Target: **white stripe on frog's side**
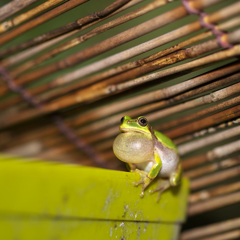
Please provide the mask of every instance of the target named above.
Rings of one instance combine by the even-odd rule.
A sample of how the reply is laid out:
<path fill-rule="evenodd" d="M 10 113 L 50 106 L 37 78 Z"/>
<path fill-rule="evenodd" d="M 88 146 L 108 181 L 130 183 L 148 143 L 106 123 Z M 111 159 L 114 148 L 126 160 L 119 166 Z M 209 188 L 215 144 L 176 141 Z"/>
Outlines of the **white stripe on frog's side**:
<path fill-rule="evenodd" d="M 154 134 L 152 127 L 149 125 L 148 124 L 148 128 L 152 135 L 152 138 L 154 142 L 154 146 L 155 150 L 158 154 L 162 162 L 162 167 L 158 175 L 160 177 L 169 177 L 171 173 L 173 173 L 177 168 L 178 164 L 180 160 L 178 154 L 174 150 L 167 147 L 162 144 L 157 138 Z"/>
<path fill-rule="evenodd" d="M 180 160 L 178 155 L 173 149 L 169 149 L 159 142 L 158 142 L 157 146 L 155 146 L 157 152 L 161 159 L 162 163 L 162 167 L 158 175 L 158 176 L 163 177 L 169 177 L 171 173 L 173 173 L 177 168 Z M 159 148 L 159 145 L 161 145 L 161 148 Z"/>

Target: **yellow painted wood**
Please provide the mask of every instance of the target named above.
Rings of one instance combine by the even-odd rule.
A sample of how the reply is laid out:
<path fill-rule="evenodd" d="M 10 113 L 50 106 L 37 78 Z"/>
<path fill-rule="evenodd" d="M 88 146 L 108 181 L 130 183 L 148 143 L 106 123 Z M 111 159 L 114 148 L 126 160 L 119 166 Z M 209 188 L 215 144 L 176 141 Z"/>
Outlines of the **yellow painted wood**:
<path fill-rule="evenodd" d="M 52 220 L 46 219 L 27 219 L 22 220 L 10 220 L 0 221 L 0 225 L 2 226 L 1 235 L 1 239 L 8 240 L 16 239 L 31 240 L 55 239 L 60 240 L 73 240 L 77 239 L 90 240 L 94 239 L 101 240 L 115 239 L 122 240 L 132 239 L 137 240 L 154 240 L 161 239 L 165 240 L 172 239 L 170 240 L 177 239 L 180 228 L 178 224 L 172 224 L 141 222 L 109 221 L 95 221 L 97 220 L 86 221 L 74 219 L 63 220 L 63 219 Z"/>
<path fill-rule="evenodd" d="M 143 199 L 139 197 L 141 191 L 141 187 L 134 187 L 132 183 L 139 180 L 140 176 L 135 173 L 116 171 L 87 167 L 40 161 L 29 160 L 23 161 L 19 158 L 13 157 L 0 156 L 0 229 L 4 229 L 5 236 L 4 239 L 33 239 L 32 234 L 36 232 L 45 232 L 44 238 L 34 237 L 34 239 L 66 239 L 78 239 L 81 232 L 93 236 L 97 232 L 100 239 L 109 239 L 104 237 L 105 235 L 110 237 L 111 233 L 119 240 L 118 236 L 126 236 L 132 232 L 132 239 L 137 239 L 138 223 L 141 229 L 140 233 L 142 239 L 155 239 L 160 233 L 165 237 L 160 239 L 177 239 L 176 235 L 179 229 L 178 224 L 184 221 L 187 206 L 188 184 L 187 179 L 183 179 L 180 186 L 169 190 L 163 193 L 159 203 L 156 202 L 157 194 L 150 195 L 147 191 Z M 123 223 L 124 228 L 120 228 L 113 234 L 115 230 L 114 225 L 119 226 Z M 144 237 L 144 227 L 147 223 L 148 227 L 145 231 L 150 238 Z M 58 238 L 57 231 L 61 232 Z M 95 239 L 91 237 L 82 239 Z"/>

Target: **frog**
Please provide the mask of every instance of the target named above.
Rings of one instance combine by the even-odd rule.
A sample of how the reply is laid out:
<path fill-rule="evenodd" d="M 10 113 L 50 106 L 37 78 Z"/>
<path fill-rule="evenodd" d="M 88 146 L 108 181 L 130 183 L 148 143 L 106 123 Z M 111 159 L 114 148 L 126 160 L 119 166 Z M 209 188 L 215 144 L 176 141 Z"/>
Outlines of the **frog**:
<path fill-rule="evenodd" d="M 159 192 L 157 201 L 159 201 L 162 193 L 169 188 L 179 185 L 181 179 L 182 171 L 180 157 L 176 146 L 172 140 L 159 131 L 153 129 L 144 115 L 132 120 L 130 116 L 125 116 L 121 118 L 121 123 L 119 128 L 120 134 L 115 139 L 113 143 L 113 152 L 118 159 L 125 162 L 129 171 L 139 173 L 142 180 L 132 183 L 136 186 L 142 185 L 140 197 L 143 197 L 145 190 L 155 178 L 164 180 L 161 184 L 154 189 L 149 191 L 150 193 Z"/>

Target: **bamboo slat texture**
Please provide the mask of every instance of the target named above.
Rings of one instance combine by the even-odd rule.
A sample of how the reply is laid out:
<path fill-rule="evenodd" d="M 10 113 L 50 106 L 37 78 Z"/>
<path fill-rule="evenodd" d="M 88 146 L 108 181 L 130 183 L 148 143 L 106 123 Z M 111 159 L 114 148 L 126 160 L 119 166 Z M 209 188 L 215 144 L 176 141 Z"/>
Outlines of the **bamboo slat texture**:
<path fill-rule="evenodd" d="M 36 15 L 40 14 L 40 13 L 45 11 L 53 7 L 58 4 L 63 2 L 65 0 L 50 0 L 38 6 L 34 9 L 29 10 L 29 11 L 22 14 L 12 19 L 6 21 L 1 24 L 0 25 L 0 33 L 2 33 L 9 30 L 10 29 L 30 19 Z"/>
<path fill-rule="evenodd" d="M 2 21 L 7 18 L 20 11 L 30 5 L 39 0 L 24 0 L 22 1 L 14 0 L 10 2 L 3 6 L 1 6 L 0 11 L 0 21 Z"/>
<path fill-rule="evenodd" d="M 185 176 L 190 179 L 190 194 L 188 202 L 188 219 L 182 230 L 181 240 L 196 239 L 239 239 L 240 193 L 240 20 L 240 0 L 175 0 L 108 0 L 104 1 L 90 0 L 63 0 L 33 1 L 22 0 L 9 2 L 5 1 L 0 3 L 0 151 L 3 153 L 70 164 L 92 166 L 126 171 L 124 164 L 117 160 L 112 151 L 113 140 L 119 133 L 119 124 L 122 116 L 127 115 L 133 117 L 146 116 L 156 130 L 163 132 L 176 143 L 181 157 Z"/>

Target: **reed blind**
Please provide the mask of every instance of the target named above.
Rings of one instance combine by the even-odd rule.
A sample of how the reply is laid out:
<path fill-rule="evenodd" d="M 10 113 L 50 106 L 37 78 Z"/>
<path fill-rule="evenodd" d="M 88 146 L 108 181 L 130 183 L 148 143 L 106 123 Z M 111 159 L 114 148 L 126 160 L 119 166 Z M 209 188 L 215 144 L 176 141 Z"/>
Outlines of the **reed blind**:
<path fill-rule="evenodd" d="M 112 149 L 113 140 L 119 132 L 119 123 L 122 116 L 128 115 L 133 118 L 143 115 L 149 120 L 154 128 L 168 136 L 177 144 L 182 160 L 184 175 L 190 178 L 191 191 L 188 210 L 189 220 L 184 227 L 181 239 L 239 239 L 240 215 L 240 94 L 240 27 L 240 1 L 228 0 L 175 0 L 118 0 L 114 1 L 80 0 L 58 0 L 38 1 L 23 0 L 11 2 L 2 1 L 0 11 L 0 152 L 39 159 L 119 170 L 126 170 L 124 165 L 114 155 Z"/>

